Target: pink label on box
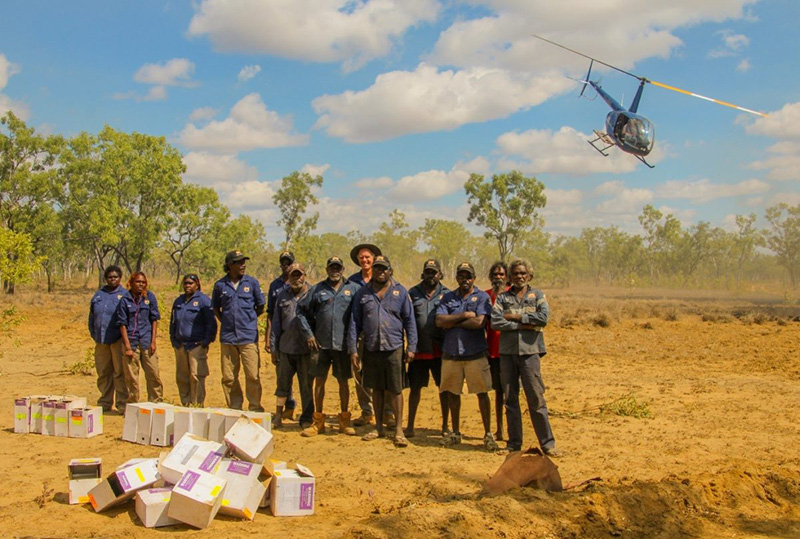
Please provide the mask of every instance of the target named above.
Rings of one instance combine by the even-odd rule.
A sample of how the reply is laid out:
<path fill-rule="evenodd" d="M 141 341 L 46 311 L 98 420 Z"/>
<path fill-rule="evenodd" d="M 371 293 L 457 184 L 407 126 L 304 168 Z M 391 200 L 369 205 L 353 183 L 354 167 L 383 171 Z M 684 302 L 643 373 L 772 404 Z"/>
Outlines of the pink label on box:
<path fill-rule="evenodd" d="M 243 475 L 248 475 L 252 472 L 253 465 L 252 463 L 241 461 L 231 461 L 228 466 L 227 471 Z"/>
<path fill-rule="evenodd" d="M 94 429 L 94 423 L 93 425 L 94 415 L 89 413 L 88 418 L 88 424 L 87 433 L 89 434 L 93 433 Z"/>
<path fill-rule="evenodd" d="M 187 491 L 191 491 L 193 487 L 200 478 L 199 474 L 190 470 L 185 472 L 183 476 L 176 487 Z"/>
<path fill-rule="evenodd" d="M 212 452 L 207 455 L 203 462 L 198 468 L 202 470 L 208 472 L 213 472 L 214 469 L 219 461 L 221 460 L 222 456 L 216 452 Z"/>
<path fill-rule="evenodd" d="M 155 488 L 153 489 L 148 489 L 147 492 L 152 494 L 168 492 L 172 492 L 170 488 Z"/>
<path fill-rule="evenodd" d="M 124 471 L 119 471 L 121 472 L 117 472 L 117 476 L 122 487 L 124 491 L 128 491 L 131 487 L 129 480 L 128 480 Z"/>
<path fill-rule="evenodd" d="M 300 485 L 300 492 L 299 509 L 306 510 L 313 509 L 314 493 L 314 483 L 306 483 Z"/>

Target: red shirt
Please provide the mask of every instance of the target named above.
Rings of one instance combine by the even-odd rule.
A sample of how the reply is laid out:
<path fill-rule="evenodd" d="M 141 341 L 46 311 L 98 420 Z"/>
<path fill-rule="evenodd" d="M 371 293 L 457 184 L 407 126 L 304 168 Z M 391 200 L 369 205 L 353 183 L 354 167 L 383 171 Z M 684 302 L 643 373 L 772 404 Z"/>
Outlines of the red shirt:
<path fill-rule="evenodd" d="M 489 320 L 486 321 L 486 337 L 488 345 L 488 356 L 491 358 L 499 358 L 499 346 L 500 332 L 492 329 Z M 494 305 L 496 298 L 495 292 L 491 288 L 486 291 L 490 297 L 493 306 Z"/>

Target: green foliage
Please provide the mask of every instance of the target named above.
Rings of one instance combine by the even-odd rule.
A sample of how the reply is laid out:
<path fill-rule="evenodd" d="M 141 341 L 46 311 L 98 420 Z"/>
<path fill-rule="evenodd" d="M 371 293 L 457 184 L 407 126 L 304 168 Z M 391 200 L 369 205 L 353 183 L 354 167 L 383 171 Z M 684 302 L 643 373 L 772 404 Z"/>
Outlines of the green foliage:
<path fill-rule="evenodd" d="M 400 278 L 407 276 L 418 277 L 422 257 L 418 254 L 417 245 L 421 233 L 417 230 L 412 230 L 406 220 L 405 214 L 395 209 L 389 215 L 389 222 L 382 223 L 379 228 L 372 236 L 372 242 L 380 247 L 384 255 L 389 258 L 393 266 L 394 276 Z"/>
<path fill-rule="evenodd" d="M 87 376 L 95 374 L 95 363 L 92 349 L 87 349 L 83 359 L 69 365 L 63 364 L 63 369 L 73 375 L 82 375 Z"/>
<path fill-rule="evenodd" d="M 497 243 L 500 259 L 505 261 L 514 248 L 518 238 L 525 230 L 542 226 L 543 222 L 535 210 L 546 207 L 546 200 L 543 184 L 535 178 L 526 177 L 520 171 L 513 171 L 505 174 L 495 174 L 490 181 L 484 181 L 484 176 L 473 173 L 464 185 L 470 207 L 469 220 L 487 229 L 486 237 L 494 239 Z"/>
<path fill-rule="evenodd" d="M 37 257 L 34 253 L 34 246 L 29 234 L 14 231 L 4 227 L 0 227 L 0 277 L 7 282 L 20 283 L 30 281 L 32 273 L 43 263 L 43 257 Z"/>
<path fill-rule="evenodd" d="M 444 275 L 452 280 L 455 276 L 455 268 L 461 261 L 468 261 L 474 264 L 476 256 L 475 242 L 465 226 L 457 221 L 441 219 L 432 219 L 428 218 L 420 229 L 420 239 L 428 248 L 424 251 L 425 257 L 433 257 L 440 261 Z"/>
<path fill-rule="evenodd" d="M 791 207 L 785 203 L 781 203 L 766 210 L 766 217 L 771 227 L 765 233 L 766 242 L 769 247 L 776 255 L 778 263 L 787 271 L 792 288 L 797 288 L 800 283 L 800 204 Z"/>
<path fill-rule="evenodd" d="M 281 216 L 276 223 L 283 228 L 285 233 L 284 249 L 290 249 L 292 243 L 306 236 L 316 229 L 319 213 L 316 212 L 304 220 L 303 217 L 309 205 L 317 204 L 318 200 L 312 191 L 313 187 L 322 187 L 324 179 L 320 175 L 313 177 L 309 174 L 295 171 L 282 179 L 281 186 L 273 197 L 273 201 L 280 211 Z"/>
<path fill-rule="evenodd" d="M 639 402 L 634 394 L 630 393 L 619 398 L 609 403 L 600 406 L 600 412 L 603 414 L 610 414 L 627 417 L 633 417 L 637 419 L 652 418 L 653 416 L 649 403 L 645 402 Z"/>

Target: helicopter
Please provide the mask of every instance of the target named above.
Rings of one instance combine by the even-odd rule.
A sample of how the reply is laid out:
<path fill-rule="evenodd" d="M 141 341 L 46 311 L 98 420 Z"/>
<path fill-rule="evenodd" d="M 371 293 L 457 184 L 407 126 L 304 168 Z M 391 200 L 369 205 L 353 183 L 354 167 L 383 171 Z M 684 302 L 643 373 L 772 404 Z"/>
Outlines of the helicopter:
<path fill-rule="evenodd" d="M 645 85 L 650 84 L 736 109 L 745 112 L 765 117 L 767 114 L 701 95 L 642 77 L 535 34 L 530 34 L 536 38 L 590 60 L 589 69 L 585 79 L 580 81 L 583 85 L 580 96 L 584 95 L 587 85 L 592 87 L 603 99 L 611 109 L 605 119 L 605 132 L 594 130 L 596 138 L 586 141 L 603 156 L 608 156 L 607 150 L 615 146 L 624 152 L 632 155 L 650 168 L 655 168 L 644 158 L 652 151 L 655 141 L 654 125 L 649 119 L 637 113 Z M 639 80 L 639 85 L 630 107 L 626 109 L 602 88 L 599 82 L 591 80 L 591 71 L 595 62 Z"/>

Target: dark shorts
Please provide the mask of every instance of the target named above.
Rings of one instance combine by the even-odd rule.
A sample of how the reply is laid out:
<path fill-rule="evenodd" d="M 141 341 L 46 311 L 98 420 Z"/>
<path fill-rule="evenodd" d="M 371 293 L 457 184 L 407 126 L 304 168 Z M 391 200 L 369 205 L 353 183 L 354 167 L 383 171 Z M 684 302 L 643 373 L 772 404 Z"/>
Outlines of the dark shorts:
<path fill-rule="evenodd" d="M 394 393 L 401 393 L 406 386 L 405 379 L 405 369 L 403 359 L 402 348 L 392 351 L 373 351 L 364 350 L 362 361 L 363 385 L 374 390 L 385 390 Z"/>
<path fill-rule="evenodd" d="M 311 352 L 311 362 L 309 371 L 309 375 L 313 377 L 327 377 L 332 366 L 333 376 L 338 380 L 346 380 L 352 378 L 352 371 L 350 358 L 348 353 L 344 351 L 322 349 L 317 352 Z"/>
<path fill-rule="evenodd" d="M 441 358 L 434 358 L 432 359 L 423 359 L 415 360 L 408 364 L 408 370 L 407 370 L 409 386 L 412 390 L 420 389 L 423 387 L 428 387 L 430 375 L 432 375 L 436 386 L 439 387 L 441 383 L 441 372 L 442 362 Z"/>
<path fill-rule="evenodd" d="M 280 360 L 277 369 L 277 381 L 275 395 L 279 397 L 289 397 L 292 393 L 292 385 L 293 377 L 297 375 L 299 382 L 303 376 L 308 376 L 310 357 L 308 354 L 288 354 L 280 353 Z"/>
<path fill-rule="evenodd" d="M 497 358 L 489 358 L 489 364 L 491 373 L 492 387 L 494 391 L 502 391 L 502 384 L 500 372 L 500 361 L 499 357 Z"/>

